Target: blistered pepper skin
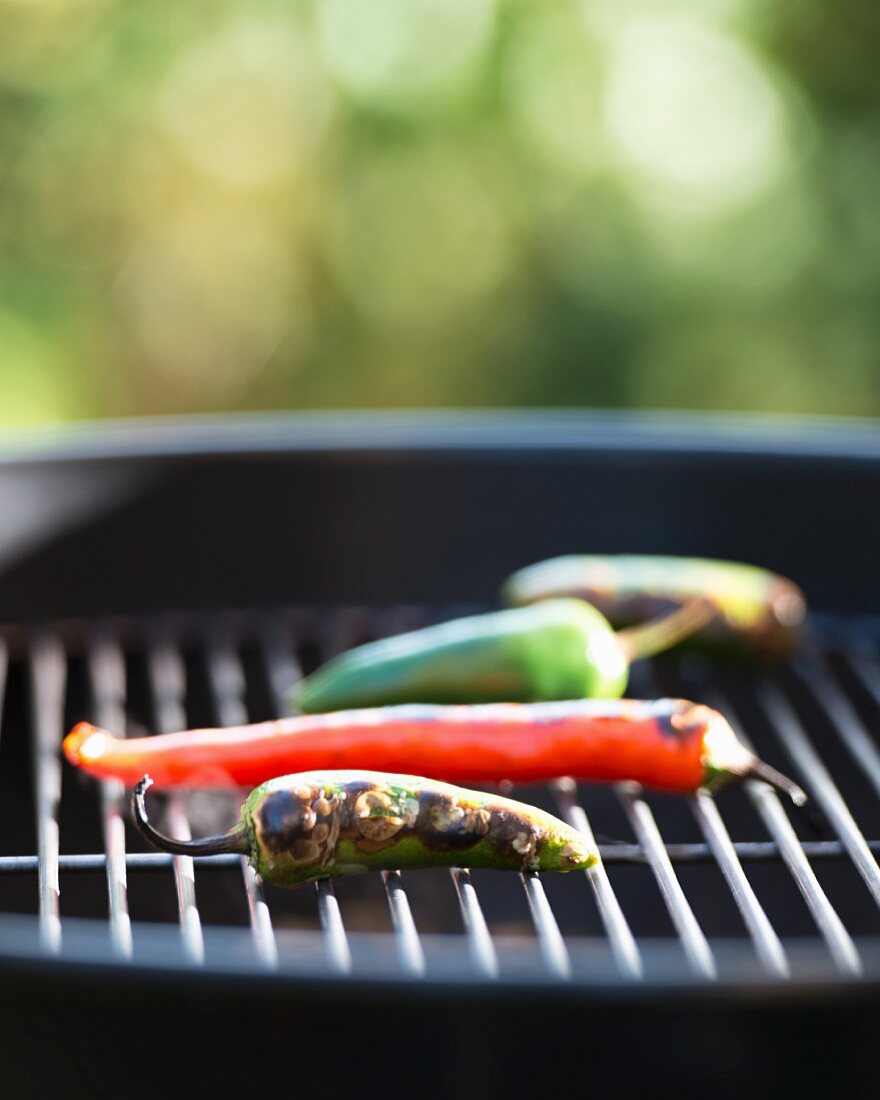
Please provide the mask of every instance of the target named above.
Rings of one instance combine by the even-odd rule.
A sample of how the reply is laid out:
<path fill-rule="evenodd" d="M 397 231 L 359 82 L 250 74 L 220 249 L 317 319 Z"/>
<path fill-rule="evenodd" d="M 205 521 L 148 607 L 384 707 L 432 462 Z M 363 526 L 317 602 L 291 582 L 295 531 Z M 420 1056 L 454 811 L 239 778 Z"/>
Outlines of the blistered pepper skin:
<path fill-rule="evenodd" d="M 498 701 L 524 702 L 589 697 L 613 698 L 622 696 L 628 680 L 628 658 L 606 619 L 596 610 L 578 599 L 553 599 L 530 607 L 468 617 L 363 645 L 337 657 L 298 684 L 288 698 L 289 709 L 312 713 L 404 703 L 486 703 Z"/>
<path fill-rule="evenodd" d="M 717 614 L 688 640 L 688 645 L 753 651 L 770 655 L 784 655 L 797 645 L 806 614 L 806 601 L 800 588 L 788 579 L 755 566 L 713 559 L 633 555 L 571 555 L 551 559 L 523 568 L 511 576 L 502 588 L 502 602 L 514 606 L 525 606 L 562 597 L 578 597 L 597 607 L 615 628 L 657 617 L 696 597 L 704 597 L 713 605 Z"/>
<path fill-rule="evenodd" d="M 368 871 L 450 866 L 518 871 L 570 871 L 589 868 L 598 858 L 577 831 L 543 811 L 509 799 L 412 776 L 363 771 L 318 771 L 275 778 L 254 790 L 243 805 L 239 825 L 224 836 L 183 842 L 158 835 L 146 819 L 143 798 L 147 778 L 136 789 L 134 804 L 135 821 L 151 842 L 168 851 L 210 854 L 222 851 L 241 851 L 265 881 L 282 886 L 296 886 L 308 882 Z"/>

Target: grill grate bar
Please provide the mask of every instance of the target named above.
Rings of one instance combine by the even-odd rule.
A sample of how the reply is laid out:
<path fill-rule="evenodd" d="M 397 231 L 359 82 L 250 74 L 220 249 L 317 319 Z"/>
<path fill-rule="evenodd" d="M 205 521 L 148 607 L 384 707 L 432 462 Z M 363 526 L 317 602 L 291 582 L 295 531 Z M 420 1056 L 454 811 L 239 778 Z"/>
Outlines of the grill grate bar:
<path fill-rule="evenodd" d="M 752 939 L 759 959 L 768 972 L 782 978 L 790 978 L 790 969 L 786 954 L 779 938 L 758 899 L 746 875 L 714 799 L 706 791 L 699 791 L 691 800 L 692 809 L 706 838 L 707 843 L 722 871 Z"/>
<path fill-rule="evenodd" d="M 617 790 L 637 837 L 647 856 L 692 969 L 704 977 L 711 979 L 717 977 L 717 970 L 711 949 L 673 869 L 667 848 L 649 806 L 638 796 L 641 790 L 637 784 L 626 783 L 618 785 Z M 735 856 L 731 862 L 729 852 L 724 845 L 726 829 L 716 807 L 711 803 L 716 814 L 697 812 L 699 824 L 729 886 L 737 876 Z M 659 687 L 655 668 L 651 662 L 641 662 L 636 667 L 635 676 L 646 697 L 660 697 L 664 694 Z"/>
<path fill-rule="evenodd" d="M 264 626 L 261 636 L 261 655 L 267 679 L 271 700 L 275 715 L 281 717 L 285 712 L 285 698 L 290 689 L 302 679 L 303 671 L 294 651 L 289 633 L 280 620 L 272 619 Z"/>
<path fill-rule="evenodd" d="M 280 621 L 274 620 L 262 631 L 261 652 L 274 713 L 280 717 L 285 711 L 285 695 L 302 677 L 302 669 L 294 653 L 290 637 Z M 349 973 L 352 966 L 351 951 L 340 908 L 331 881 L 321 881 L 316 884 L 316 893 L 319 918 L 325 937 L 325 947 L 332 966 L 341 973 Z"/>
<path fill-rule="evenodd" d="M 399 872 L 383 872 L 383 878 L 400 960 L 405 972 L 417 976 L 424 975 L 425 969 L 424 955 L 407 896 Z M 453 880 L 471 955 L 478 970 L 487 975 L 491 973 L 495 954 L 486 922 L 475 890 L 469 877 L 466 890 L 461 888 L 456 878 L 457 870 L 452 868 Z M 330 629 L 322 631 L 322 646 L 325 660 L 354 644 L 350 631 L 359 617 L 343 614 Z M 296 661 L 284 663 L 277 663 L 274 681 L 282 690 L 274 690 L 279 713 L 283 710 L 283 695 L 302 673 Z M 407 613 L 399 609 L 377 617 L 375 624 L 379 633 L 396 633 L 416 625 L 409 621 Z M 486 939 L 492 954 L 486 952 Z M 497 973 L 497 959 L 493 965 Z"/>
<path fill-rule="evenodd" d="M 641 955 L 604 865 L 606 854 L 601 852 L 602 859 L 585 874 L 594 892 L 600 916 L 608 936 L 617 965 L 624 975 L 636 980 L 644 976 Z M 580 832 L 591 849 L 598 850 L 593 831 L 585 812 L 575 796 L 576 785 L 572 779 L 564 778 L 556 781 L 552 786 L 554 797 L 561 814 L 571 826 Z M 643 858 L 642 847 L 636 846 L 639 858 Z"/>
<path fill-rule="evenodd" d="M 499 970 L 497 955 L 492 938 L 468 870 L 453 867 L 451 874 L 461 910 L 464 927 L 472 962 L 477 972 L 489 979 L 497 979 Z"/>
<path fill-rule="evenodd" d="M 130 957 L 133 950 L 132 933 L 127 900 L 127 869 L 125 855 L 125 831 L 122 809 L 125 802 L 125 791 L 122 784 L 114 781 L 108 781 L 101 784 L 101 815 L 107 861 L 106 865 L 111 943 L 114 951 L 123 957 Z"/>
<path fill-rule="evenodd" d="M 520 876 L 524 886 L 532 919 L 536 932 L 540 949 L 548 972 L 560 980 L 569 981 L 572 976 L 570 957 L 554 914 L 546 895 L 543 885 L 537 872 L 522 872 Z"/>
<path fill-rule="evenodd" d="M 410 976 L 423 977 L 426 969 L 425 957 L 399 871 L 381 871 L 391 916 L 393 930 L 402 970 Z"/>
<path fill-rule="evenodd" d="M 214 706 L 221 726 L 237 726 L 247 724 L 248 716 L 245 704 L 246 682 L 243 667 L 232 641 L 223 628 L 211 633 L 207 651 L 208 673 Z"/>
<path fill-rule="evenodd" d="M 41 941 L 47 950 L 54 953 L 60 950 L 62 937 L 60 909 L 59 854 L 60 840 L 58 818 L 61 794 L 62 772 L 59 750 L 63 733 L 63 721 L 66 684 L 66 658 L 60 642 L 52 635 L 44 634 L 35 639 L 30 649 L 29 664 L 32 717 L 32 748 L 38 854 L 39 921 Z"/>
<path fill-rule="evenodd" d="M 815 874 L 804 849 L 775 791 L 767 784 L 758 780 L 748 780 L 745 785 L 746 792 L 775 842 L 823 937 L 838 968 L 845 973 L 860 975 L 862 968 L 858 953 L 853 941 Z M 708 688 L 703 692 L 706 702 L 723 713 L 745 747 L 753 748 L 727 697 L 715 688 Z"/>
<path fill-rule="evenodd" d="M 848 665 L 853 671 L 865 689 L 872 697 L 876 705 L 880 708 L 880 671 L 878 667 L 877 658 L 873 651 L 869 652 L 863 643 L 856 652 L 846 651 L 844 655 Z"/>
<path fill-rule="evenodd" d="M 191 961 L 200 964 L 204 963 L 205 950 L 200 915 L 195 894 L 195 873 L 192 857 L 178 855 L 173 857 L 173 871 L 181 933 L 185 951 Z M 166 811 L 170 834 L 178 839 L 185 840 L 191 839 L 191 832 L 185 808 L 181 799 L 175 795 L 169 799 Z"/>
<path fill-rule="evenodd" d="M 262 882 L 245 857 L 240 857 L 240 863 L 243 877 L 249 920 L 257 958 L 265 968 L 274 969 L 278 964 L 278 952 L 269 909 L 265 899 Z"/>
<path fill-rule="evenodd" d="M 478 968 L 488 976 L 497 976 L 497 960 L 486 920 L 475 888 L 467 870 L 452 868 L 451 872 L 461 913 L 462 919 L 472 956 Z"/>
<path fill-rule="evenodd" d="M 248 717 L 244 701 L 246 684 L 243 667 L 233 645 L 222 629 L 209 632 L 207 655 L 208 676 L 216 714 L 221 727 L 246 724 Z M 270 914 L 265 899 L 261 881 L 246 859 L 243 855 L 240 859 L 250 926 L 257 958 L 267 968 L 277 967 L 278 951 Z"/>
<path fill-rule="evenodd" d="M 102 782 L 100 790 L 101 814 L 105 848 L 107 855 L 107 879 L 111 946 L 114 952 L 124 958 L 129 958 L 133 950 L 132 932 L 128 904 L 125 828 L 123 815 L 125 804 L 125 790 L 122 783 L 114 780 Z M 124 737 L 126 731 L 125 698 L 126 691 L 124 658 L 120 646 L 109 631 L 101 629 L 94 633 L 88 647 L 88 666 L 96 724 L 118 736 Z"/>
<path fill-rule="evenodd" d="M 695 972 L 708 979 L 714 979 L 717 975 L 713 954 L 676 875 L 652 811 L 646 802 L 638 796 L 638 784 L 617 784 L 618 795 L 638 840 L 645 852 L 664 899 L 690 965 Z"/>
<path fill-rule="evenodd" d="M 162 734 L 184 729 L 186 725 L 185 699 L 186 679 L 184 664 L 179 652 L 167 638 L 152 639 L 147 652 L 147 666 L 157 731 Z M 192 857 L 184 855 L 173 855 L 172 863 L 180 926 L 184 949 L 191 961 L 200 964 L 204 962 L 205 949 L 200 915 L 195 895 L 195 871 Z M 184 840 L 191 839 L 191 832 L 183 798 L 177 793 L 171 793 L 168 798 L 166 811 L 171 835 Z"/>
<path fill-rule="evenodd" d="M 382 871 L 382 877 L 392 922 L 392 926 L 401 967 L 406 974 L 416 977 L 424 977 L 426 968 L 424 953 L 401 876 L 399 871 Z M 321 630 L 321 645 L 325 662 L 340 651 L 350 648 L 356 642 L 351 633 L 361 617 L 359 613 L 343 612 L 338 618 Z M 389 614 L 377 616 L 373 622 L 379 633 L 395 633 L 408 628 L 405 617 L 401 617 L 399 610 L 392 610 Z"/>
<path fill-rule="evenodd" d="M 350 973 L 352 965 L 351 953 L 338 902 L 330 880 L 322 880 L 316 883 L 319 917 L 325 936 L 328 957 L 333 968 L 340 973 Z"/>
<path fill-rule="evenodd" d="M 862 768 L 878 795 L 880 795 L 880 751 L 852 705 L 827 671 L 816 661 L 799 661 L 792 664 L 794 672 L 817 700 L 835 727 L 841 739 L 858 765 Z M 875 661 L 851 660 L 849 664 L 864 687 L 880 702 L 880 674 Z"/>
<path fill-rule="evenodd" d="M 765 783 L 750 779 L 746 784 L 747 792 L 771 834 L 775 839 L 785 862 L 809 908 L 838 968 L 843 972 L 855 975 L 861 974 L 862 968 L 857 949 L 838 914 L 818 880 L 809 862 L 805 851 L 776 793 Z"/>
<path fill-rule="evenodd" d="M 877 904 L 880 905 L 880 870 L 863 836 L 838 789 L 806 735 L 798 718 L 790 704 L 776 685 L 764 682 L 758 687 L 758 697 L 773 726 L 799 770 L 807 779 L 810 791 L 834 827 Z"/>

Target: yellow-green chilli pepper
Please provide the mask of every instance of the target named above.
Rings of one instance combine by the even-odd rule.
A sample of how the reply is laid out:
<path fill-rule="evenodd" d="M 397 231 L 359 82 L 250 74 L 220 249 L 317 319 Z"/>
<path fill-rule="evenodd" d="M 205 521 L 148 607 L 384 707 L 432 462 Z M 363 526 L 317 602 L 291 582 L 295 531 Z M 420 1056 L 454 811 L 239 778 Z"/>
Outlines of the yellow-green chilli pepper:
<path fill-rule="evenodd" d="M 148 822 L 144 795 L 152 781 L 146 775 L 133 790 L 132 811 L 138 830 L 156 847 L 175 854 L 206 855 L 235 852 L 246 856 L 256 872 L 269 882 L 286 887 L 359 872 L 445 866 L 523 871 L 570 871 L 590 868 L 598 858 L 578 832 L 546 812 L 503 797 L 464 789 L 430 779 L 365 771 L 314 771 L 276 778 L 254 789 L 242 807 L 240 821 L 228 833 L 198 840 L 177 840 L 161 834 Z"/>
<path fill-rule="evenodd" d="M 771 655 L 788 653 L 797 643 L 806 614 L 806 601 L 800 588 L 789 579 L 755 566 L 713 559 L 633 555 L 570 555 L 550 559 L 524 568 L 513 574 L 502 588 L 502 603 L 520 606 L 566 597 L 578 597 L 597 607 L 616 628 L 670 612 L 699 596 L 708 601 L 716 612 L 689 638 L 689 644 L 752 650 Z"/>
<path fill-rule="evenodd" d="M 713 611 L 702 601 L 691 602 L 656 620 L 617 634 L 599 611 L 577 598 L 545 600 L 533 606 L 467 617 L 363 645 L 336 657 L 297 684 L 287 698 L 290 709 L 314 713 L 406 703 L 449 703 L 534 702 L 584 698 L 618 698 L 626 689 L 630 662 L 670 646 L 704 623 Z"/>

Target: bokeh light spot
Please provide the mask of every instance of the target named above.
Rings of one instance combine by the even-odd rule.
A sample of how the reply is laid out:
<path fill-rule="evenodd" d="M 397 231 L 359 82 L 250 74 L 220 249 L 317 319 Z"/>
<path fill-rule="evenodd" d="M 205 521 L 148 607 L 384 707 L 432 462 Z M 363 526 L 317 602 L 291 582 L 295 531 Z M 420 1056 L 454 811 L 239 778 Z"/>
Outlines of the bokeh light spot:
<path fill-rule="evenodd" d="M 243 394 L 265 364 L 285 332 L 295 325 L 296 299 L 291 289 L 295 275 L 289 259 L 269 227 L 245 209 L 205 201 L 201 206 L 178 212 L 139 241 L 118 280 L 117 297 L 137 342 L 141 358 L 150 366 L 154 381 L 180 402 L 206 402 L 208 407 Z"/>
<path fill-rule="evenodd" d="M 78 414 L 78 404 L 72 391 L 76 388 L 67 363 L 61 356 L 51 334 L 41 334 L 32 323 L 10 311 L 0 311 L 0 387 L 3 397 L 0 407 L 0 423 L 11 425 L 28 423 L 48 419 L 62 419 Z"/>
<path fill-rule="evenodd" d="M 573 171 L 577 174 L 591 174 L 600 169 L 605 159 L 606 138 L 601 126 L 601 111 L 605 58 L 598 42 L 588 33 L 575 12 L 566 8 L 553 6 L 543 11 L 531 13 L 523 21 L 511 45 L 505 67 L 505 92 L 518 126 L 520 140 L 553 168 Z"/>
<path fill-rule="evenodd" d="M 494 0 L 369 0 L 320 0 L 318 11 L 320 44 L 326 61 L 339 83 L 357 100 L 405 113 L 454 94 L 472 73 L 492 38 L 495 10 Z"/>
<path fill-rule="evenodd" d="M 159 95 L 159 117 L 182 151 L 197 167 L 233 186 L 245 188 L 258 187 L 284 180 L 308 162 L 316 153 L 332 109 L 332 90 L 311 46 L 286 20 L 254 18 L 235 22 L 213 38 L 201 42 L 184 53 L 172 69 Z"/>
<path fill-rule="evenodd" d="M 715 214 L 752 199 L 773 184 L 786 160 L 786 120 L 784 106 L 771 78 L 745 46 L 717 30 L 681 16 L 638 16 L 621 22 L 611 40 L 608 83 L 604 109 L 605 126 L 625 165 L 643 175 L 643 186 L 663 190 L 671 200 L 688 204 L 696 213 Z"/>
<path fill-rule="evenodd" d="M 348 295 L 361 312 L 376 324 L 407 329 L 443 323 L 485 298 L 499 284 L 514 256 L 503 184 L 490 172 L 451 148 L 428 146 L 376 155 L 347 173 L 328 244 L 330 259 Z"/>

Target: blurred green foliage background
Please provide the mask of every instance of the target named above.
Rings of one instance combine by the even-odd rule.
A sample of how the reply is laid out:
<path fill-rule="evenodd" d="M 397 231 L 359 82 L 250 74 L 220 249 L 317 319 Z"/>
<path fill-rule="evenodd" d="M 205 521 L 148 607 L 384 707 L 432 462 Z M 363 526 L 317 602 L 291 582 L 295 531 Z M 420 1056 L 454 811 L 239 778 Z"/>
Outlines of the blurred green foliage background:
<path fill-rule="evenodd" d="M 583 0 L 0 0 L 0 423 L 100 416 L 261 408 L 488 405 L 642 406 L 880 414 L 880 78 L 880 8 L 860 0 Z"/>

